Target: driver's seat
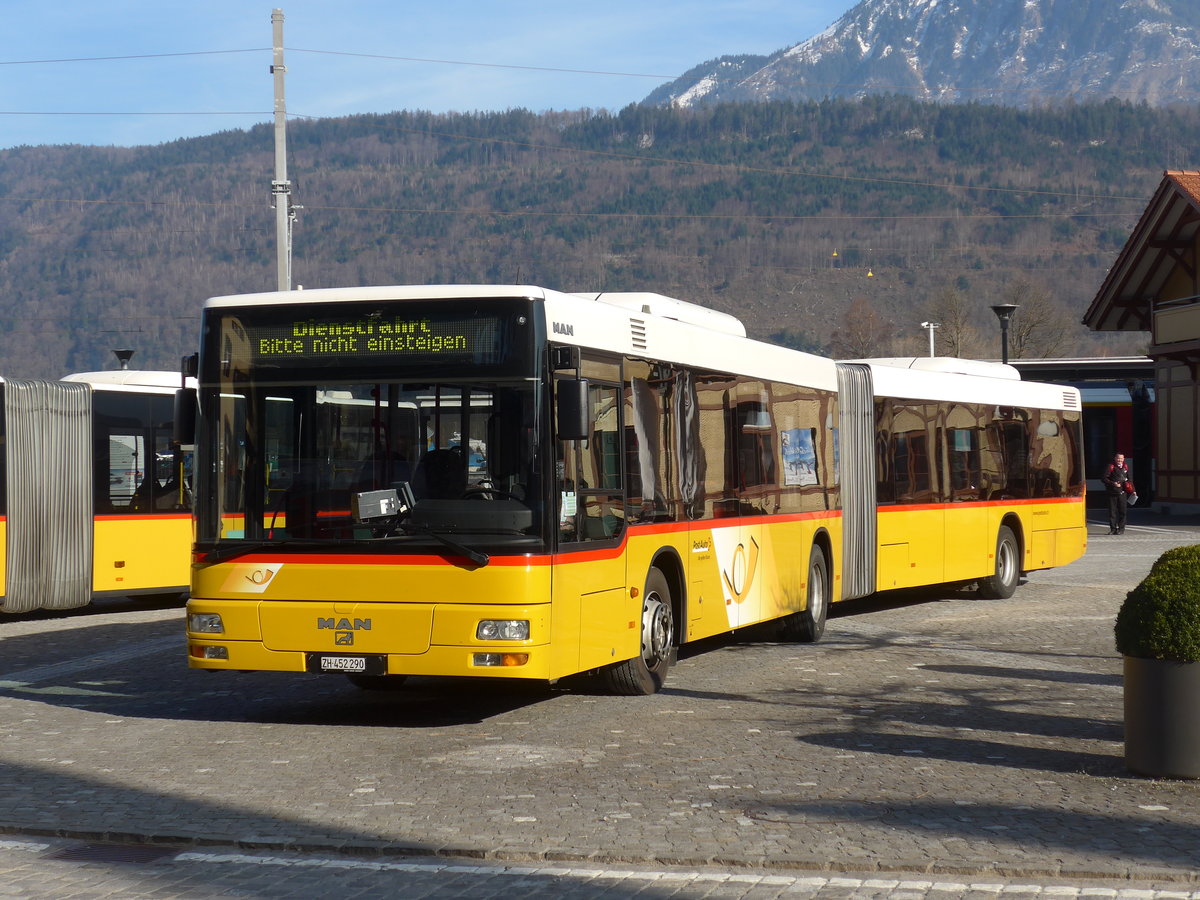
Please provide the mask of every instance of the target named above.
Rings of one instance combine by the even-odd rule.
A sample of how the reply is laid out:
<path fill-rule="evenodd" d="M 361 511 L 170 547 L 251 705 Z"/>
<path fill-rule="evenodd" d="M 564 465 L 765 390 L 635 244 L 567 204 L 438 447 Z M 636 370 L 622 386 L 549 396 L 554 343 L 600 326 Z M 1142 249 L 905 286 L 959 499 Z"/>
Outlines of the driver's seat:
<path fill-rule="evenodd" d="M 417 464 L 413 479 L 413 488 L 415 499 L 459 499 L 464 493 L 467 486 L 467 474 L 464 456 L 459 448 L 439 448 L 426 452 Z"/>

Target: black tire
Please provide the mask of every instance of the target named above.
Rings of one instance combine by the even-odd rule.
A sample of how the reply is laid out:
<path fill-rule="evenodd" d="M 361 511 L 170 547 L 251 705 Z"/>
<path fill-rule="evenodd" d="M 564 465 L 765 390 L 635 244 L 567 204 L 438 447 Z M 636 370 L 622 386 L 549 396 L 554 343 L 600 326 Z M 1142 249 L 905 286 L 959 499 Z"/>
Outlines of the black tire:
<path fill-rule="evenodd" d="M 621 695 L 650 695 L 661 689 L 673 658 L 675 638 L 673 607 L 669 584 L 661 571 L 655 567 L 648 574 L 643 594 L 641 630 L 641 653 L 632 659 L 610 666 L 603 673 L 606 684 L 613 693 Z"/>
<path fill-rule="evenodd" d="M 1014 594 L 1020 579 L 1020 557 L 1019 548 L 1014 532 L 1007 526 L 1000 526 L 997 536 L 993 575 L 979 580 L 978 587 L 980 596 L 986 599 L 1007 599 Z"/>
<path fill-rule="evenodd" d="M 810 552 L 807 581 L 806 604 L 805 609 L 781 619 L 780 632 L 784 640 L 800 642 L 818 642 L 823 635 L 830 602 L 830 590 L 828 574 L 828 566 L 823 550 L 814 544 Z"/>
<path fill-rule="evenodd" d="M 810 553 L 805 610 L 800 613 L 801 640 L 805 642 L 818 642 L 823 635 L 831 598 L 831 594 L 827 563 L 824 553 L 820 547 L 814 546 Z"/>
<path fill-rule="evenodd" d="M 347 679 L 357 687 L 363 690 L 374 691 L 393 691 L 401 688 L 406 680 L 407 675 L 389 675 L 375 676 L 348 674 Z"/>

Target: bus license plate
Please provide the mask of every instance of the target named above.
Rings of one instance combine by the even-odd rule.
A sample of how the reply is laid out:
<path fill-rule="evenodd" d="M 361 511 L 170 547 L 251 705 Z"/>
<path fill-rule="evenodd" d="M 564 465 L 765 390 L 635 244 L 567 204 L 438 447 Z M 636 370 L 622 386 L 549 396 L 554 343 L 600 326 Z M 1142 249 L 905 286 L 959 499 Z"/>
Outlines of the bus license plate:
<path fill-rule="evenodd" d="M 316 653 L 309 653 L 307 661 L 307 671 L 321 673 L 339 673 L 369 675 L 382 675 L 387 673 L 386 658 L 381 655 L 340 655 Z"/>

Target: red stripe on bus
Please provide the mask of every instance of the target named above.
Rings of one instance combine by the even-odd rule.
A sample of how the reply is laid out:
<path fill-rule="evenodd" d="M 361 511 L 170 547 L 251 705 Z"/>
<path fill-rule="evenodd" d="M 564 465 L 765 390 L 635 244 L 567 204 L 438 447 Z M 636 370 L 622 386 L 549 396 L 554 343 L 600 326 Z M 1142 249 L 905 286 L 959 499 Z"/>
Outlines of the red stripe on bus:
<path fill-rule="evenodd" d="M 157 514 L 145 513 L 139 514 L 96 514 L 93 519 L 98 522 L 133 521 L 191 520 L 191 513 L 185 513 Z"/>
<path fill-rule="evenodd" d="M 401 555 L 397 554 L 379 555 L 355 554 L 293 554 L 285 552 L 272 554 L 268 551 L 257 551 L 226 560 L 222 564 L 296 563 L 306 565 L 316 564 L 397 566 L 402 565 L 452 565 L 461 566 L 463 561 L 474 567 L 466 558 L 458 556 L 448 549 L 446 555 Z M 512 566 L 531 566 L 548 565 L 551 559 L 548 554 L 522 556 L 493 556 L 489 565 Z M 206 562 L 204 552 L 194 553 L 194 561 L 202 565 Z"/>
<path fill-rule="evenodd" d="M 825 510 L 814 512 L 733 517 L 698 520 L 687 522 L 680 522 L 645 524 L 632 524 L 629 529 L 639 534 L 661 534 L 687 532 L 695 530 L 709 530 L 734 526 L 755 525 L 813 520 L 838 519 L 843 517 L 843 510 Z"/>
<path fill-rule="evenodd" d="M 1056 498 L 1018 499 L 979 501 L 966 501 L 924 504 L 882 505 L 877 507 L 879 513 L 964 509 L 984 507 L 999 507 L 1038 506 L 1056 504 L 1082 504 L 1085 500 L 1082 496 L 1077 498 Z"/>

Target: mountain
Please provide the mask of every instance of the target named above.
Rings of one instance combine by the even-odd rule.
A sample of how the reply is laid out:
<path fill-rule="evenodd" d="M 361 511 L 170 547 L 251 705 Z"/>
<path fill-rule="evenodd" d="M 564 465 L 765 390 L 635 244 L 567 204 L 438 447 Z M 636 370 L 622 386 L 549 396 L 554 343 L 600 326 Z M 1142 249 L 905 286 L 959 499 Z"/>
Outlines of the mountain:
<path fill-rule="evenodd" d="M 936 102 L 978 101 L 1024 107 L 1113 98 L 1159 106 L 1194 103 L 1200 87 L 1200 4 L 1193 0 L 863 0 L 824 32 L 769 56 L 732 55 L 705 62 L 645 97 L 648 105 L 696 106 L 729 101 L 799 100 L 895 93 Z"/>

